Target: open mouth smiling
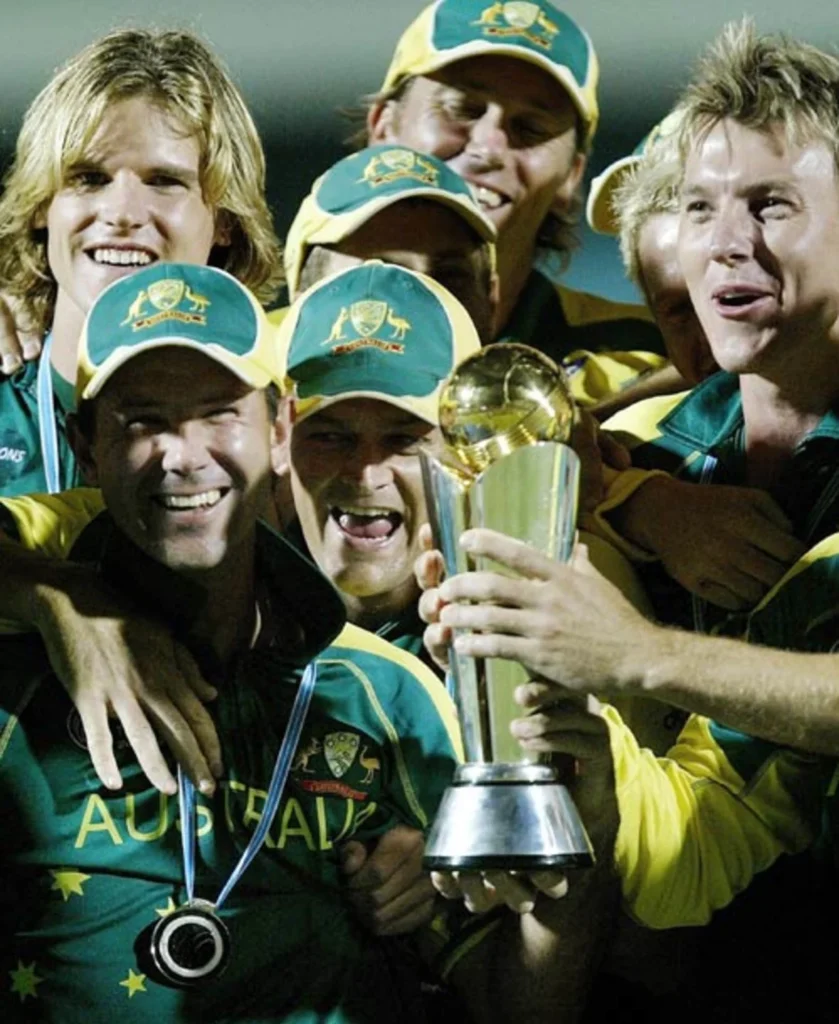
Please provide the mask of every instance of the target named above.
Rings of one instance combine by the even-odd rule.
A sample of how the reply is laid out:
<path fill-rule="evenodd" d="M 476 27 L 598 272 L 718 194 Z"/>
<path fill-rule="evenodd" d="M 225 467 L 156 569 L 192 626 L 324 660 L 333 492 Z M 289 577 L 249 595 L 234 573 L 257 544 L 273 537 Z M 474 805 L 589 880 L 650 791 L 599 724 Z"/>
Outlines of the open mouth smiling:
<path fill-rule="evenodd" d="M 229 491 L 229 488 L 215 488 L 191 494 L 157 494 L 152 496 L 152 501 L 167 512 L 172 513 L 193 513 L 197 511 L 211 510 L 217 506 Z"/>
<path fill-rule="evenodd" d="M 329 516 L 336 524 L 343 535 L 351 542 L 367 545 L 376 545 L 385 543 L 392 537 L 403 523 L 403 515 L 388 508 L 353 506 L 333 506 L 330 510 Z"/>

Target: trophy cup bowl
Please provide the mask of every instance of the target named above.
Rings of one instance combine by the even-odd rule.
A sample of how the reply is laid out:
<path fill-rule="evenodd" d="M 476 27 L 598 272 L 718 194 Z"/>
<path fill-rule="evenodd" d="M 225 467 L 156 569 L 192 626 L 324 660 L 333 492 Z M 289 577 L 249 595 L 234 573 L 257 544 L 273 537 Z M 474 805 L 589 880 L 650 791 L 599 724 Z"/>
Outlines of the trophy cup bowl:
<path fill-rule="evenodd" d="M 460 534 L 469 527 L 486 526 L 527 542 L 550 557 L 567 562 L 574 548 L 580 460 L 567 444 L 574 422 L 574 405 L 564 373 L 548 357 L 525 345 L 501 343 L 488 346 L 458 366 L 440 394 L 440 419 L 446 450 L 442 459 L 423 454 L 422 469 L 432 531 L 449 575 L 471 570 L 510 571 L 488 559 L 471 559 L 458 545 Z M 451 648 L 450 675 L 467 757 L 444 794 L 426 845 L 425 866 L 433 870 L 533 870 L 592 866 L 593 851 L 575 805 L 549 759 L 526 757 L 508 728 L 523 713 L 512 697 L 517 686 L 529 680 L 527 669 L 515 662 L 464 657 Z"/>

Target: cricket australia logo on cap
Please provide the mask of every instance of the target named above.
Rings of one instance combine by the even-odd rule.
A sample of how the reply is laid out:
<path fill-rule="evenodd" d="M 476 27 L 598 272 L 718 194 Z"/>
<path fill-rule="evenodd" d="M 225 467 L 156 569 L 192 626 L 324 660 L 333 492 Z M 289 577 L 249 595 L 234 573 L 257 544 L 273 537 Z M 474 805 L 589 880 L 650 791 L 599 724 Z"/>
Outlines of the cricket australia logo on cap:
<path fill-rule="evenodd" d="M 139 291 L 120 326 L 131 325 L 133 331 L 139 331 L 150 328 L 164 321 L 173 320 L 188 324 L 206 325 L 207 321 L 205 312 L 211 304 L 208 298 L 191 290 L 188 284 L 181 279 L 167 278 L 153 283 Z"/>
<path fill-rule="evenodd" d="M 363 300 L 341 308 L 332 326 L 330 334 L 321 344 L 333 344 L 331 355 L 346 354 L 365 347 L 372 347 L 394 354 L 403 354 L 405 347 L 402 343 L 413 325 L 384 300 Z M 355 332 L 356 338 L 350 336 L 349 331 Z M 388 335 L 380 338 L 379 333 Z"/>
<path fill-rule="evenodd" d="M 498 1 L 483 10 L 479 18 L 471 24 L 480 26 L 484 35 L 499 38 L 522 36 L 532 44 L 547 50 L 551 48 L 555 37 L 560 31 L 559 26 L 549 19 L 538 3 L 525 0 L 511 0 L 504 2 Z"/>
<path fill-rule="evenodd" d="M 394 149 L 373 155 L 365 168 L 359 181 L 367 183 L 372 189 L 402 179 L 412 179 L 422 184 L 433 187 L 438 185 L 439 169 L 421 156 L 405 149 Z"/>

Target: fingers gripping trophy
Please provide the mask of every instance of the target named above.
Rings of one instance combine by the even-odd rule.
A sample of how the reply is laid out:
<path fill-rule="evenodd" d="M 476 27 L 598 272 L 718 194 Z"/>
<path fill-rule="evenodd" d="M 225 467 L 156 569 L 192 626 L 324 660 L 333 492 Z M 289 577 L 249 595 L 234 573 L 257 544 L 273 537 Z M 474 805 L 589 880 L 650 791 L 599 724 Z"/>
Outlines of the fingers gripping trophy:
<path fill-rule="evenodd" d="M 458 546 L 461 533 L 471 527 L 489 527 L 526 542 L 551 557 L 566 562 L 571 556 L 575 537 L 580 461 L 567 443 L 574 423 L 574 407 L 565 375 L 548 357 L 520 344 L 497 344 L 486 347 L 460 364 L 440 394 L 440 419 L 446 450 L 441 459 L 423 454 L 423 477 L 433 534 L 449 575 L 476 570 L 510 571 L 486 559 L 474 559 Z M 425 867 L 443 871 L 496 869 L 530 871 L 551 868 L 584 867 L 593 864 L 592 849 L 576 807 L 553 766 L 537 756 L 527 760 L 509 730 L 510 722 L 522 713 L 512 698 L 516 687 L 528 680 L 528 671 L 517 662 L 462 656 L 451 648 L 450 671 L 467 756 L 442 800 L 426 846 Z"/>

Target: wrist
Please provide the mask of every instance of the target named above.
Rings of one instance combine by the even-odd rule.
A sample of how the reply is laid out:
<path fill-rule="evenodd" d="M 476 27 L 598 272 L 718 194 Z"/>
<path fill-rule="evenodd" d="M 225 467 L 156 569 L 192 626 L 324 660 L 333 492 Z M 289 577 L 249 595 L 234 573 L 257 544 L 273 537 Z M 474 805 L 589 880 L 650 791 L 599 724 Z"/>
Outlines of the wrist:
<path fill-rule="evenodd" d="M 663 534 L 661 527 L 661 510 L 666 508 L 674 490 L 680 483 L 665 475 L 657 474 L 641 484 L 627 500 L 608 513 L 608 519 L 615 530 L 624 538 L 637 547 L 654 556 L 661 556 L 660 541 Z"/>

